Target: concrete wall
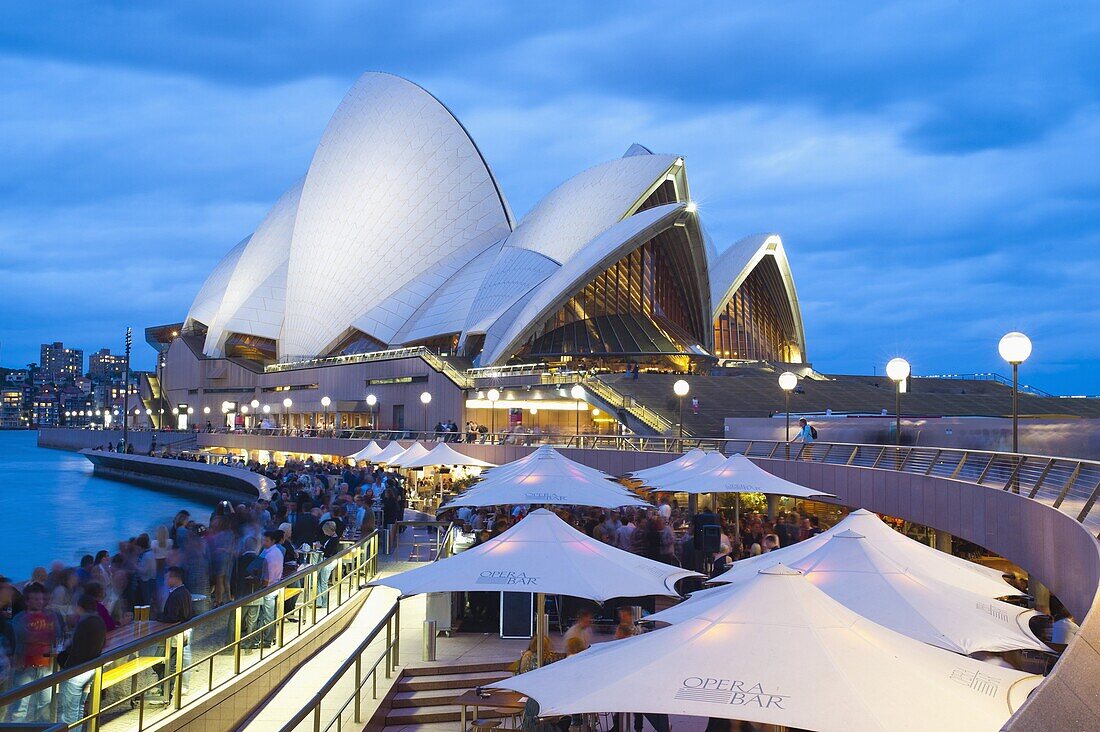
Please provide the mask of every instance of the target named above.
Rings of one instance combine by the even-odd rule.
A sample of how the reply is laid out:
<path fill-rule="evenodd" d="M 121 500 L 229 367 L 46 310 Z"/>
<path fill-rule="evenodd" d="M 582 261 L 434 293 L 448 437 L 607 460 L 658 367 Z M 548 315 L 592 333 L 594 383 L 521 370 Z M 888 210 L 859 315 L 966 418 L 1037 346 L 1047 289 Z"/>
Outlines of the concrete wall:
<path fill-rule="evenodd" d="M 988 417 L 946 417 L 942 418 L 902 418 L 902 444 L 910 445 L 1011 452 L 1011 419 Z M 1022 419 L 1020 423 L 1020 451 L 1024 453 L 1095 460 L 1100 458 L 1100 420 L 1086 419 Z M 823 441 L 865 444 L 894 444 L 894 417 L 838 417 L 812 417 L 812 421 Z M 785 435 L 784 418 L 729 418 L 725 420 L 724 437 L 737 439 L 783 440 Z M 792 437 L 797 431 L 797 413 L 792 413 Z"/>
<path fill-rule="evenodd" d="M 116 445 L 122 438 L 122 429 L 105 431 L 63 428 L 39 428 L 37 441 L 38 447 L 75 451 L 103 446 L 109 441 Z M 193 433 L 138 431 L 131 430 L 128 436 L 138 454 L 148 453 L 154 434 L 159 448 L 179 443 L 194 444 L 194 437 Z"/>
<path fill-rule="evenodd" d="M 365 401 L 369 392 L 379 399 L 375 411 L 382 429 L 393 429 L 393 406 L 404 405 L 404 429 L 429 429 L 442 420 L 450 419 L 461 425 L 465 418 L 465 394 L 458 386 L 418 357 L 370 363 L 349 364 L 266 373 L 258 373 L 226 359 L 197 359 L 183 339 L 176 339 L 167 353 L 164 371 L 164 386 L 171 405 L 185 403 L 194 409 L 193 422 L 204 425 L 208 418 L 215 426 L 225 425 L 220 405 L 226 400 L 246 404 L 253 400 L 272 406 L 272 416 L 282 419 L 284 397 L 292 400 L 291 415 L 323 414 L 321 399 L 326 395 L 333 401 L 328 410 L 330 422 L 337 412 L 358 414 L 365 421 L 370 413 Z M 370 384 L 369 380 L 393 380 L 406 377 L 426 377 L 427 382 Z M 266 386 L 314 386 L 288 391 L 263 391 Z M 426 410 L 419 399 L 425 390 L 433 396 Z M 210 407 L 210 415 L 204 415 L 204 407 Z"/>

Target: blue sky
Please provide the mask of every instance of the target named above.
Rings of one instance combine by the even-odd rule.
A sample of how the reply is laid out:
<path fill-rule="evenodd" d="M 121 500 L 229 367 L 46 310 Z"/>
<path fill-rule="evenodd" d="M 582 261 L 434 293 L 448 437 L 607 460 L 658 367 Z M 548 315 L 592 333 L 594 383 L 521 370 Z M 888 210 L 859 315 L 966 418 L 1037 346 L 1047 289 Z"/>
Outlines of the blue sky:
<path fill-rule="evenodd" d="M 869 373 L 897 354 L 909 357 L 916 373 L 1005 370 L 995 344 L 1006 330 L 1024 329 L 1036 343 L 1024 380 L 1059 393 L 1100 393 L 1100 295 L 1100 159 L 1100 9 L 1087 3 L 921 1 L 902 3 L 514 3 L 492 2 L 372 3 L 7 3 L 0 8 L 0 361 L 12 367 L 37 358 L 38 343 L 59 339 L 87 350 L 121 345 L 123 329 L 179 320 L 213 263 L 256 225 L 279 194 L 304 173 L 327 120 L 360 72 L 379 69 L 406 76 L 432 91 L 459 116 L 488 158 L 518 215 L 556 185 L 586 167 L 620 155 L 632 142 L 683 155 L 704 222 L 720 248 L 749 233 L 774 230 L 783 236 L 794 266 L 812 362 L 827 373 Z M 142 345 L 138 365 L 150 366 L 153 353 Z"/>

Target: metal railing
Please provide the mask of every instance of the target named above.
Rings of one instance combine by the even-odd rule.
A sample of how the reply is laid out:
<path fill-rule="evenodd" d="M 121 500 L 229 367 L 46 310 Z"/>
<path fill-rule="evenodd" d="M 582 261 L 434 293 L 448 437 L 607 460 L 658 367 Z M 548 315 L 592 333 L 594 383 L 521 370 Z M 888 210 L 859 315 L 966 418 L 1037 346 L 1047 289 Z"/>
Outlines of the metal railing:
<path fill-rule="evenodd" d="M 675 423 L 669 420 L 654 410 L 628 396 L 624 395 L 610 385 L 594 377 L 588 377 L 581 381 L 582 385 L 617 410 L 621 409 L 631 415 L 658 432 L 669 433 L 676 427 Z"/>
<path fill-rule="evenodd" d="M 306 731 L 325 732 L 334 728 L 340 730 L 345 723 L 363 724 L 362 706 L 368 680 L 371 684 L 371 700 L 378 701 L 378 665 L 385 661 L 385 678 L 389 679 L 398 667 L 400 617 L 399 602 L 395 600 L 388 612 L 374 627 L 352 653 L 322 687 L 279 731 L 284 732 Z M 455 537 L 460 525 L 452 521 L 443 534 L 434 562 L 453 556 Z M 377 648 L 383 628 L 387 639 L 381 649 Z M 373 644 L 375 653 L 368 656 Z M 350 693 L 340 694 L 346 691 L 350 683 Z M 371 658 L 375 659 L 368 666 L 367 661 Z"/>
<path fill-rule="evenodd" d="M 460 371 L 440 356 L 424 346 L 418 346 L 320 358 L 293 360 L 270 364 L 264 367 L 265 373 L 274 373 L 301 369 L 414 358 L 420 358 L 435 370 L 445 375 L 459 386 L 465 388 L 470 385 L 470 380 Z"/>
<path fill-rule="evenodd" d="M 280 732 L 310 729 L 314 732 L 326 732 L 333 729 L 341 730 L 346 723 L 363 724 L 362 703 L 365 697 L 367 684 L 371 685 L 372 700 L 378 700 L 378 668 L 382 663 L 386 680 L 392 678 L 398 667 L 400 644 L 400 601 L 395 600 L 385 616 L 378 622 L 337 670 L 298 712 L 280 728 Z M 351 693 L 341 696 L 340 691 L 351 683 Z M 325 707 L 330 705 L 328 722 L 324 723 Z M 385 642 L 378 648 L 384 630 Z"/>
<path fill-rule="evenodd" d="M 86 663 L 45 676 L 0 695 L 0 719 L 22 716 L 22 710 L 29 707 L 47 708 L 50 722 L 62 722 L 58 701 L 61 690 L 80 695 L 81 690 L 91 689 L 78 720 L 69 720 L 66 728 L 80 728 L 93 732 L 105 725 L 117 726 L 120 720 L 126 729 L 141 731 L 200 701 L 288 645 L 363 592 L 367 582 L 377 574 L 378 534 L 373 532 L 332 557 L 305 567 L 275 584 L 179 624 L 142 634 L 142 621 L 135 621 L 135 639 Z M 146 672 L 157 677 L 150 681 Z"/>

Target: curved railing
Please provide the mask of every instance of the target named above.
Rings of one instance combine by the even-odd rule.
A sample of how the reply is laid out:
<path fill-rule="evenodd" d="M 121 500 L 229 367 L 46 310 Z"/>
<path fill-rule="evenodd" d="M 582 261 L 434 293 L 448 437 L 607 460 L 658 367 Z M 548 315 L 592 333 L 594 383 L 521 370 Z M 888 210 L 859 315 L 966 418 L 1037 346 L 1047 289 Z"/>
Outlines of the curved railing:
<path fill-rule="evenodd" d="M 69 720 L 69 728 L 81 728 L 94 732 L 105 725 L 139 731 L 151 727 L 177 711 L 193 706 L 284 647 L 289 646 L 344 605 L 362 595 L 368 581 L 377 574 L 378 534 L 374 531 L 332 557 L 305 567 L 275 584 L 200 615 L 187 622 L 168 626 L 148 620 L 136 620 L 124 630 L 126 640 L 91 661 L 57 672 L 0 694 L 0 719 L 20 718 L 23 705 L 44 704 L 49 709 L 50 721 L 61 721 L 58 692 L 68 685 L 90 686 L 87 707 L 78 720 Z M 149 683 L 147 671 L 152 671 L 158 678 Z"/>

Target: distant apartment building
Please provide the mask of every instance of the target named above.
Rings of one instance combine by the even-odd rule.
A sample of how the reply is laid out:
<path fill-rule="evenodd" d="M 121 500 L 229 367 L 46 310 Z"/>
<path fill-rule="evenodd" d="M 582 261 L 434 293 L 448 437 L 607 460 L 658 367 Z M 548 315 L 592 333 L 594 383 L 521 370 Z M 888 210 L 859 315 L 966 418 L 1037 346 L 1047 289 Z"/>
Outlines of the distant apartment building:
<path fill-rule="evenodd" d="M 46 386 L 37 390 L 31 399 L 31 421 L 33 425 L 41 427 L 58 426 L 60 415 L 60 403 L 57 388 Z"/>
<path fill-rule="evenodd" d="M 5 386 L 0 391 L 0 429 L 16 429 L 28 427 L 28 422 L 23 408 L 24 398 L 24 391 L 21 386 L 17 387 Z"/>
<path fill-rule="evenodd" d="M 126 359 L 124 355 L 116 355 L 111 353 L 109 349 L 103 348 L 89 356 L 88 375 L 92 380 L 98 383 L 112 383 L 124 381 Z"/>
<path fill-rule="evenodd" d="M 63 342 L 55 342 L 51 344 L 42 344 L 40 350 L 39 380 L 43 383 L 70 383 L 84 375 L 84 355 L 82 349 L 75 349 L 65 348 Z"/>

